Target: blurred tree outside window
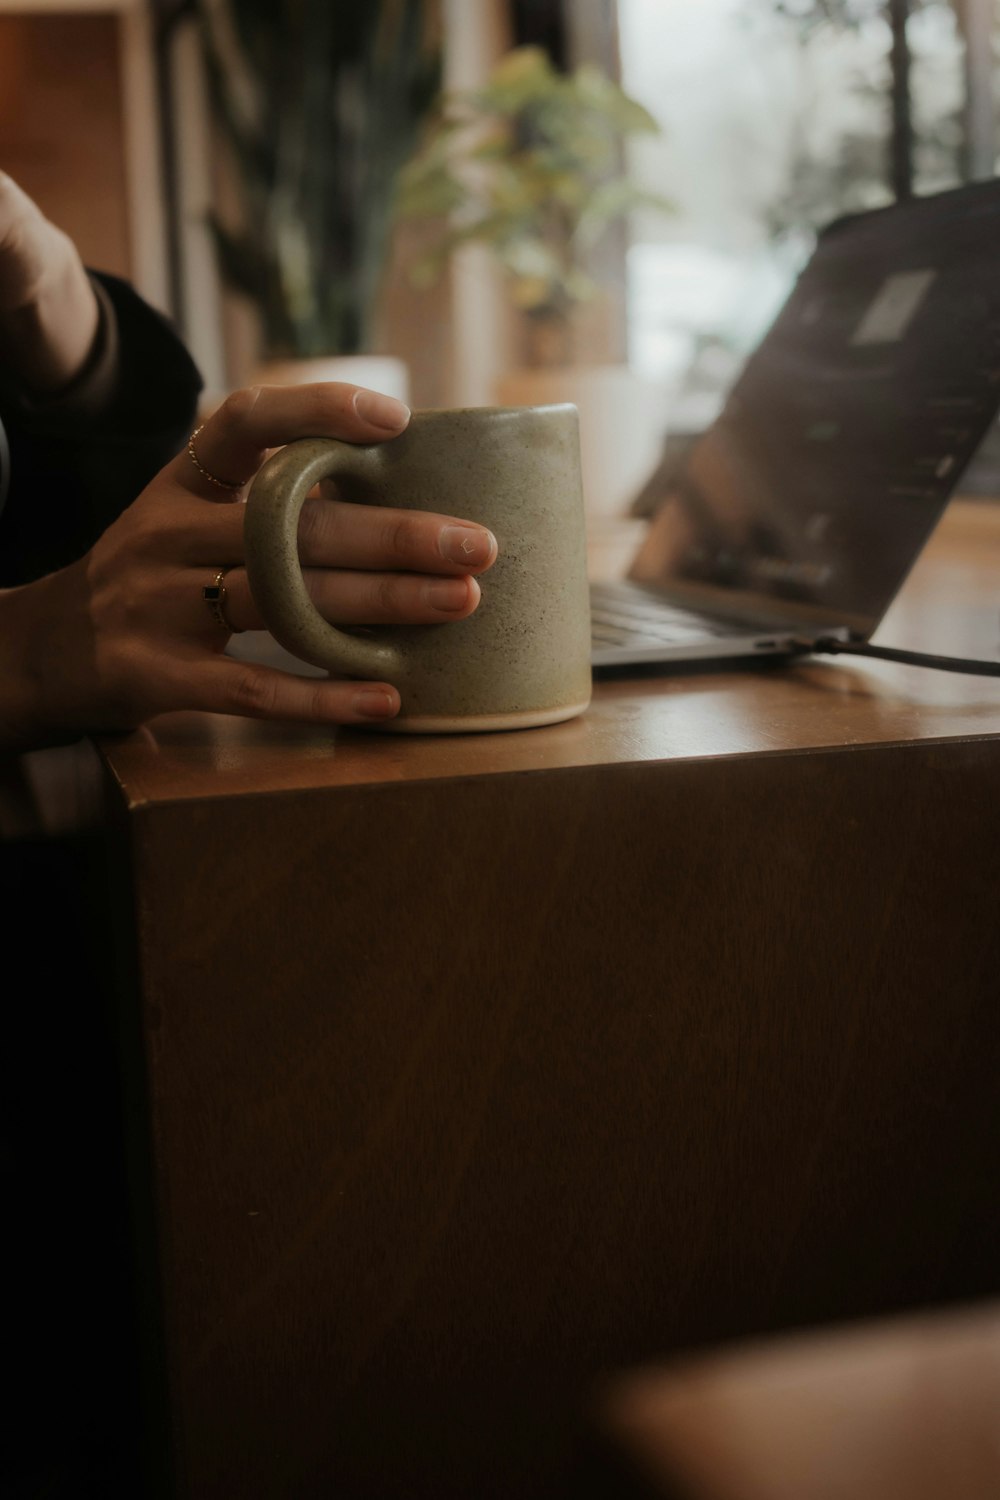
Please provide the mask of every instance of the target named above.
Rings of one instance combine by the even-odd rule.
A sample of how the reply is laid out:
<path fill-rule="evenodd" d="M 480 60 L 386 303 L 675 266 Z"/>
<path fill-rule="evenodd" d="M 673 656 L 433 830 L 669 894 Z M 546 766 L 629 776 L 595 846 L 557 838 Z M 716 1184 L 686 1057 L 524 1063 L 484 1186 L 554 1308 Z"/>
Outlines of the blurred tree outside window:
<path fill-rule="evenodd" d="M 746 0 L 618 0 L 622 86 L 651 110 L 663 134 L 630 144 L 633 169 L 643 184 L 672 198 L 677 212 L 666 220 L 635 214 L 628 263 L 629 357 L 640 371 L 671 382 L 673 432 L 697 433 L 713 418 L 747 354 L 765 332 L 810 252 L 817 229 L 842 213 L 881 206 L 904 193 L 929 194 L 996 171 L 996 84 L 1000 51 L 1000 0 Z"/>

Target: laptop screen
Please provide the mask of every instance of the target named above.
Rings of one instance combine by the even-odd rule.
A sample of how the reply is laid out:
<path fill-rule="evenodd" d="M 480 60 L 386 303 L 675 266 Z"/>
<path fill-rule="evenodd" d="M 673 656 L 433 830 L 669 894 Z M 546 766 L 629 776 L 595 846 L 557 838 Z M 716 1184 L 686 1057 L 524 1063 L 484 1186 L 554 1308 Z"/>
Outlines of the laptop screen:
<path fill-rule="evenodd" d="M 658 510 L 629 576 L 656 585 L 707 585 L 739 597 L 742 607 L 785 601 L 865 630 L 878 622 L 912 565 L 1000 406 L 1000 181 L 994 180 L 841 220 L 826 230 L 775 322 L 747 363 L 714 424 L 694 446 Z"/>

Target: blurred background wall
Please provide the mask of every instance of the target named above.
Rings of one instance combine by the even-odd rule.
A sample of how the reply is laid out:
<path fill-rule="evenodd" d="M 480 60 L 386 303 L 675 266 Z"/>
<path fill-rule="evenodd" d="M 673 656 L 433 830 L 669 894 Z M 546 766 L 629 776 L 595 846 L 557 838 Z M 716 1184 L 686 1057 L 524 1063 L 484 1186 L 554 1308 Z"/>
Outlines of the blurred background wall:
<path fill-rule="evenodd" d="M 210 403 L 259 373 L 266 352 L 264 297 L 247 293 L 222 252 L 220 224 L 253 248 L 268 218 L 245 192 L 245 159 L 219 107 L 219 56 L 227 88 L 240 79 L 249 120 L 296 46 L 313 60 L 252 148 L 283 142 L 282 151 L 321 152 L 330 103 L 354 150 L 353 175 L 376 138 L 389 166 L 369 171 L 357 200 L 370 215 L 375 187 L 395 172 L 386 120 L 411 149 L 432 93 L 479 88 L 515 46 L 540 47 L 563 76 L 589 64 L 647 110 L 659 128 L 623 142 L 620 165 L 637 184 L 671 203 L 621 214 L 587 251 L 586 271 L 599 291 L 570 309 L 561 366 L 601 373 L 604 405 L 612 371 L 621 413 L 643 413 L 638 445 L 639 466 L 622 478 L 613 506 L 620 511 L 650 455 L 701 430 L 789 288 L 820 224 L 838 214 L 996 174 L 999 0 L 410 0 L 374 0 L 352 8 L 324 0 L 0 0 L 0 163 L 77 239 L 90 263 L 131 276 L 147 297 L 177 320 L 205 375 Z M 453 251 L 434 283 L 415 288 L 409 274 L 428 240 L 428 223 L 392 224 L 365 353 L 394 356 L 416 405 L 488 403 L 533 356 L 509 270 L 488 244 L 472 242 Z M 348 39 L 357 52 L 316 91 L 316 61 L 337 50 L 362 11 L 372 26 Z M 318 189 L 312 201 L 338 199 L 341 226 L 352 222 L 349 183 Z M 992 441 L 973 486 L 1000 488 Z M 283 127 L 303 104 L 298 147 Z M 368 118 L 383 122 L 378 138 L 353 127 Z M 274 41 L 254 54 L 254 40 L 269 26 Z"/>

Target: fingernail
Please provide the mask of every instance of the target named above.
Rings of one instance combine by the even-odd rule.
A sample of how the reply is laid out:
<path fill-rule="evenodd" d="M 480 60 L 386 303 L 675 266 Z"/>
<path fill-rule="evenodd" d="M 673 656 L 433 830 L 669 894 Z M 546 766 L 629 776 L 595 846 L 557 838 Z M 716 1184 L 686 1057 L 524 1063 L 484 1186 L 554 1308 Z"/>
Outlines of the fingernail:
<path fill-rule="evenodd" d="M 471 565 L 479 565 L 491 560 L 497 549 L 497 542 L 492 533 L 484 528 L 470 526 L 450 525 L 442 528 L 439 537 L 439 548 L 442 556 L 450 561 Z"/>
<path fill-rule="evenodd" d="M 381 393 L 365 389 L 359 389 L 354 396 L 354 408 L 357 415 L 371 425 L 389 431 L 398 432 L 405 427 L 411 415 L 410 410 L 403 402 Z"/>
<path fill-rule="evenodd" d="M 382 719 L 394 716 L 397 711 L 397 704 L 395 698 L 385 690 L 377 689 L 364 689 L 357 693 L 354 700 L 354 710 L 365 717 Z"/>
<path fill-rule="evenodd" d="M 451 580 L 436 580 L 425 585 L 424 590 L 425 601 L 428 605 L 444 612 L 457 612 L 465 609 L 468 603 L 468 585 L 466 579 L 455 579 Z"/>

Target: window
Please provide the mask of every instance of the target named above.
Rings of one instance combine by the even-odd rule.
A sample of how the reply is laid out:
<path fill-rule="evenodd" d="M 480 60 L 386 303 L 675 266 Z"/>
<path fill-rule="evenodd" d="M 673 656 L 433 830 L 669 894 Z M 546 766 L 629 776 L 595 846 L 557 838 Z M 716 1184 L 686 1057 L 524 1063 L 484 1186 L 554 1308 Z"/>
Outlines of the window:
<path fill-rule="evenodd" d="M 640 372 L 668 380 L 674 392 L 672 426 L 679 433 L 699 431 L 712 419 L 746 355 L 764 332 L 808 254 L 818 227 L 843 212 L 879 206 L 895 196 L 893 137 L 891 17 L 907 7 L 884 0 L 618 0 L 622 82 L 658 118 L 664 135 L 638 143 L 633 164 L 645 182 L 673 199 L 672 216 L 637 216 L 628 263 L 629 355 Z M 982 59 L 1000 29 L 1000 3 L 963 0 L 963 23 L 975 31 L 975 47 L 966 50 L 956 8 L 946 0 L 911 0 L 905 34 L 911 132 L 903 143 L 913 192 L 928 193 L 995 171 L 992 98 L 993 58 Z"/>

